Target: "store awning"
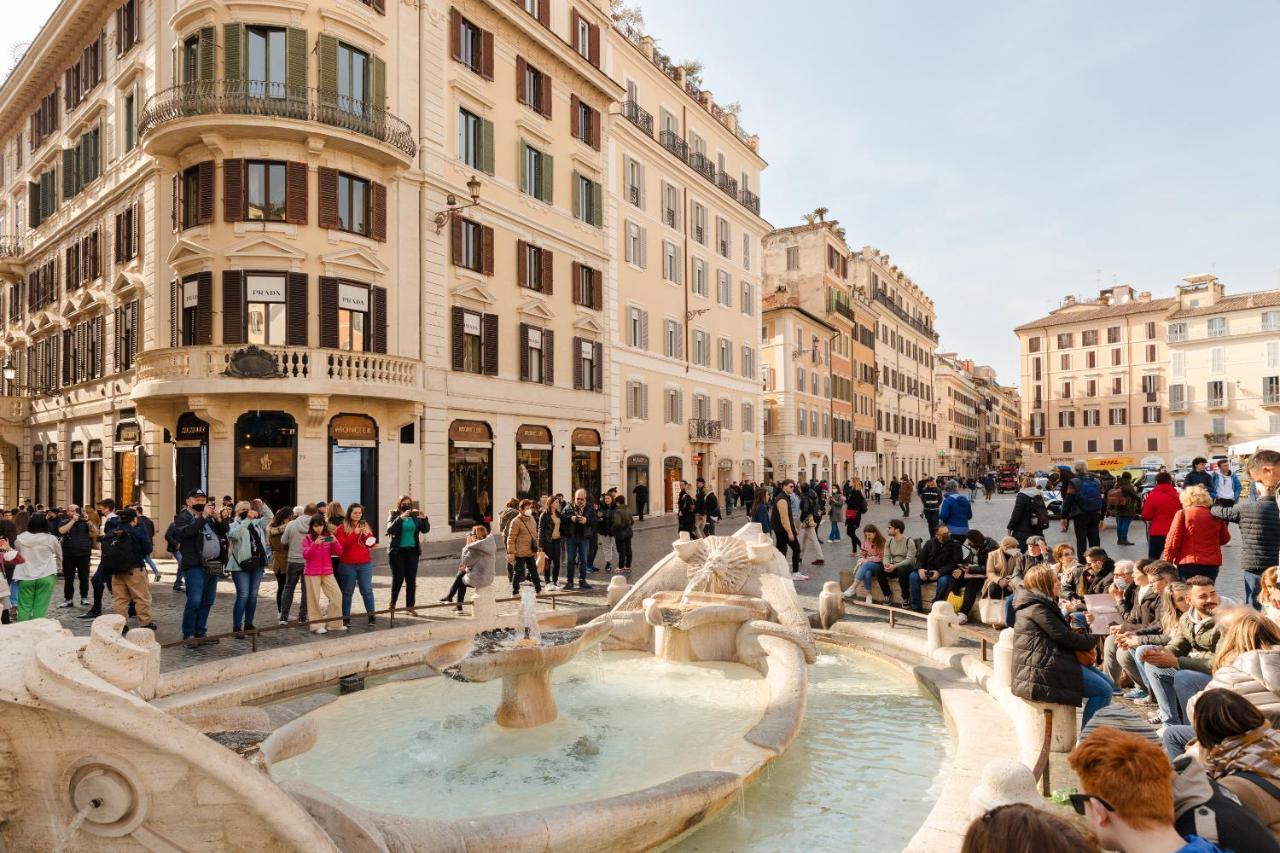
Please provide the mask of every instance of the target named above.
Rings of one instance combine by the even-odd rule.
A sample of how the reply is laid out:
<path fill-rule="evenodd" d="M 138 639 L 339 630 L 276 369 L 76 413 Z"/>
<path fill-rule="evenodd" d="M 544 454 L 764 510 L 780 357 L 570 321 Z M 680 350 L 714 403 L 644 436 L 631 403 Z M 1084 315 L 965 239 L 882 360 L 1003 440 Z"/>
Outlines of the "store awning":
<path fill-rule="evenodd" d="M 1263 449 L 1280 451 L 1280 435 L 1274 435 L 1269 437 L 1229 446 L 1229 454 L 1232 456 L 1246 456 L 1251 455 Z"/>

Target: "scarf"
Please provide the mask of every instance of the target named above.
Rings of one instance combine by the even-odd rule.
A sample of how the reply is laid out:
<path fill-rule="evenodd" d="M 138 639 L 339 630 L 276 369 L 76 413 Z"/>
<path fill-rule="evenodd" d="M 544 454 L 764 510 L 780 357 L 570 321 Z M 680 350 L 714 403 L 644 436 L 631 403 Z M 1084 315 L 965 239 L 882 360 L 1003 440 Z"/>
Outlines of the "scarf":
<path fill-rule="evenodd" d="M 1280 730 L 1265 725 L 1239 735 L 1227 738 L 1201 755 L 1210 775 L 1215 778 L 1238 772 L 1250 772 L 1255 773 L 1274 783 L 1280 783 Z"/>

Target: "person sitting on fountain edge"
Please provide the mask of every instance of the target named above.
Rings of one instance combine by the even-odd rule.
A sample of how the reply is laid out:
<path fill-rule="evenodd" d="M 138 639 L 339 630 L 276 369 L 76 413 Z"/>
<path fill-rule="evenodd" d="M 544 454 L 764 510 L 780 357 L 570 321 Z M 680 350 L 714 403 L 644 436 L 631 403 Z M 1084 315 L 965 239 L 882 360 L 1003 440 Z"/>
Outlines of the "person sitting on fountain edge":
<path fill-rule="evenodd" d="M 909 597 L 912 609 L 918 612 L 924 612 L 921 594 L 922 584 L 937 581 L 934 601 L 945 600 L 952 580 L 951 573 L 964 562 L 963 547 L 959 541 L 952 538 L 951 531 L 943 524 L 936 529 L 934 536 L 921 547 L 917 561 L 918 569 L 907 576 L 902 591 L 905 597 Z"/>

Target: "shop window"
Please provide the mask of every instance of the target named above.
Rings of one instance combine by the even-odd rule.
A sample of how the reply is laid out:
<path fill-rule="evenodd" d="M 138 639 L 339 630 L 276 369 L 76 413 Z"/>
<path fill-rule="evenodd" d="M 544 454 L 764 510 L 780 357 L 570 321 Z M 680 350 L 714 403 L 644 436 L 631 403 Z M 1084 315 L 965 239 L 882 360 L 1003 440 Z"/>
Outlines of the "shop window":
<path fill-rule="evenodd" d="M 377 505 L 377 473 L 378 439 L 376 422 L 368 416 L 355 414 L 340 414 L 331 419 L 329 427 L 330 461 L 329 476 L 329 495 L 345 507 L 357 502 L 364 507 L 366 519 L 378 519 Z"/>
<path fill-rule="evenodd" d="M 477 524 L 489 524 L 492 520 L 492 430 L 484 422 L 459 420 L 450 424 L 449 433 L 448 481 L 450 526 L 456 530 L 465 530 Z"/>
<path fill-rule="evenodd" d="M 602 493 L 601 464 L 601 442 L 599 433 L 592 429 L 574 429 L 571 435 L 572 454 L 571 467 L 571 486 L 573 490 L 584 489 L 589 497 L 594 499 Z"/>
<path fill-rule="evenodd" d="M 538 501 L 542 496 L 553 494 L 552 476 L 553 448 L 551 432 L 546 426 L 522 425 L 516 431 L 516 498 Z"/>

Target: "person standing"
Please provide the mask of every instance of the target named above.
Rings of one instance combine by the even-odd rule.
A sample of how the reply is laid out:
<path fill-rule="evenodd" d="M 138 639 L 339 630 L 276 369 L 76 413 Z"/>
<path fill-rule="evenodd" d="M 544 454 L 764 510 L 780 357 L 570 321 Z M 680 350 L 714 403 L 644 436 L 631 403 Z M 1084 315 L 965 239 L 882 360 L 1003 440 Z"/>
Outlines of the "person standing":
<path fill-rule="evenodd" d="M 303 560 L 305 595 L 301 608 L 304 613 L 308 612 L 322 619 L 327 619 L 331 611 L 340 607 L 341 592 L 333 573 L 332 556 L 339 548 L 323 514 L 317 512 L 310 516 L 302 514 L 288 527 L 292 531 L 299 521 L 306 525 L 306 529 L 299 539 L 298 548 Z M 330 627 L 339 630 L 347 629 L 337 618 L 309 626 L 312 633 L 326 634 Z M 282 622 L 288 616 L 286 610 L 281 613 Z M 321 603 L 322 595 L 325 600 L 322 608 Z M 308 622 L 304 615 L 302 622 Z"/>
<path fill-rule="evenodd" d="M 1198 576 L 1204 576 L 1215 582 L 1222 563 L 1221 547 L 1231 540 L 1227 523 L 1209 511 L 1213 502 L 1208 491 L 1203 486 L 1195 485 L 1183 490 L 1181 497 L 1182 509 L 1174 516 L 1165 544 L 1163 558 L 1177 566 L 1180 578 L 1184 580 Z"/>
<path fill-rule="evenodd" d="M 816 532 L 821 519 L 818 494 L 812 487 L 806 487 L 800 495 L 799 534 L 799 545 L 801 556 L 806 557 L 815 565 L 825 564 L 824 554 L 820 540 Z"/>
<path fill-rule="evenodd" d="M 695 519 L 694 526 L 695 534 L 694 538 L 700 538 L 706 535 L 705 532 L 707 516 L 706 509 L 706 491 L 704 478 L 698 477 L 695 484 L 694 505 Z"/>
<path fill-rule="evenodd" d="M 110 574 L 99 565 L 91 577 L 91 585 L 93 592 L 93 597 L 90 609 L 76 617 L 80 619 L 93 619 L 102 614 L 102 603 L 105 592 L 110 582 Z M 104 498 L 97 503 L 98 513 L 102 521 L 101 528 L 104 532 L 108 525 L 116 516 L 116 506 L 114 500 L 110 498 Z M 32 513 L 24 524 L 22 529 L 26 529 L 30 517 L 34 517 L 36 513 Z"/>
<path fill-rule="evenodd" d="M 630 576 L 633 559 L 632 537 L 634 532 L 633 527 L 633 518 L 624 496 L 620 495 L 615 499 L 611 527 L 618 555 L 617 574 L 625 576 Z"/>
<path fill-rule="evenodd" d="M 849 485 L 844 504 L 845 532 L 850 541 L 851 548 L 855 554 L 858 546 L 858 529 L 868 508 L 866 498 L 862 490 L 862 482 L 855 478 Z"/>
<path fill-rule="evenodd" d="M 1031 475 L 1024 475 L 1021 479 L 1021 487 L 1015 498 L 1014 506 L 1006 526 L 1011 536 L 1017 540 L 1020 550 L 1025 551 L 1029 537 L 1041 535 L 1048 527 L 1049 522 L 1047 509 L 1043 496 L 1035 483 L 1035 478 Z"/>
<path fill-rule="evenodd" d="M 762 486 L 756 488 L 748 509 L 750 521 L 760 525 L 763 534 L 772 537 L 773 533 L 771 522 L 771 507 L 768 489 Z"/>
<path fill-rule="evenodd" d="M 1218 461 L 1217 470 L 1212 473 L 1209 491 L 1214 500 L 1214 505 L 1221 507 L 1233 507 L 1239 500 L 1242 488 L 1239 476 L 1231 470 L 1230 463 L 1226 458 Z"/>
<path fill-rule="evenodd" d="M 884 491 L 884 482 L 883 477 L 879 477 L 871 484 L 871 492 L 875 503 L 878 505 L 882 502 L 882 498 Z"/>
<path fill-rule="evenodd" d="M 694 498 L 689 492 L 689 483 L 682 481 L 680 491 L 677 498 L 678 533 L 688 533 L 691 539 L 699 538 L 696 531 L 696 502 Z"/>
<path fill-rule="evenodd" d="M 152 549 L 152 539 L 132 508 L 125 508 L 113 520 L 102 538 L 101 563 L 110 574 L 114 612 L 127 622 L 131 608 L 135 611 L 139 627 L 157 629 L 151 614 L 151 598 L 144 558 Z"/>
<path fill-rule="evenodd" d="M 1135 544 L 1127 539 L 1132 520 L 1141 512 L 1141 499 L 1134 485 L 1131 473 L 1125 470 L 1107 495 L 1107 512 L 1116 519 L 1117 539 L 1119 545 L 1130 546 Z"/>
<path fill-rule="evenodd" d="M 306 557 L 302 548 L 303 540 L 311 531 L 312 523 L 317 515 L 323 522 L 324 516 L 313 503 L 294 508 L 295 517 L 285 525 L 280 536 L 281 543 L 287 551 L 286 560 L 286 578 L 278 612 L 278 620 L 281 625 L 288 623 L 295 590 L 299 590 L 299 622 L 305 624 L 309 621 L 310 599 L 306 584 Z M 334 548 L 323 549 L 329 564 L 329 578 L 333 577 L 333 562 Z M 332 532 L 326 523 L 322 536 L 331 536 Z M 331 581 L 336 585 L 336 578 Z"/>
<path fill-rule="evenodd" d="M 909 516 L 911 500 L 913 496 L 914 485 L 908 476 L 904 476 L 898 492 L 898 502 L 904 518 Z"/>
<path fill-rule="evenodd" d="M 705 516 L 705 520 L 704 524 L 700 529 L 703 536 L 708 536 L 715 535 L 716 525 L 720 518 L 720 509 L 718 499 L 714 490 L 709 490 L 706 494 L 704 506 Z"/>
<path fill-rule="evenodd" d="M 519 597 L 521 585 L 527 580 L 533 585 L 536 593 L 541 594 L 541 583 L 535 561 L 538 541 L 538 526 L 533 517 L 533 501 L 524 498 L 517 506 L 518 515 L 508 524 L 505 545 L 508 565 L 512 567 L 512 596 Z"/>
<path fill-rule="evenodd" d="M 562 557 L 561 517 L 559 503 L 554 497 L 544 496 L 541 503 L 541 508 L 538 518 L 538 539 L 539 549 L 545 557 L 545 566 L 543 572 L 543 582 L 548 590 L 560 590 L 559 585 Z"/>
<path fill-rule="evenodd" d="M 963 539 L 969 532 L 969 522 L 972 518 L 973 513 L 970 501 L 960 493 L 957 484 L 951 480 L 944 489 L 945 495 L 938 516 L 939 522 L 947 527 L 952 536 L 957 539 Z"/>
<path fill-rule="evenodd" d="M 354 589 L 359 586 L 367 617 L 367 623 L 371 626 L 376 624 L 374 613 L 376 609 L 372 587 L 371 549 L 377 542 L 364 516 L 364 508 L 359 502 L 348 505 L 343 523 L 335 531 L 340 556 L 336 575 L 342 594 L 343 625 L 349 626 Z"/>
<path fill-rule="evenodd" d="M 416 579 L 421 553 L 421 536 L 429 532 L 430 524 L 425 514 L 415 508 L 410 495 L 400 497 L 396 513 L 390 521 L 386 532 L 389 564 L 392 575 L 390 609 L 396 609 L 401 587 L 404 586 L 406 606 L 411 609 L 416 605 Z"/>
<path fill-rule="evenodd" d="M 186 500 L 186 507 L 174 522 L 180 543 L 179 566 L 186 590 L 182 627 L 183 640 L 195 640 L 197 645 L 218 643 L 218 639 L 206 639 L 208 617 L 216 596 L 217 584 L 221 576 L 225 558 L 222 542 L 228 526 L 216 517 L 216 509 L 201 489 L 191 491 Z"/>
<path fill-rule="evenodd" d="M 565 589 L 574 589 L 573 581 L 576 569 L 580 590 L 590 589 L 585 577 L 590 569 L 589 558 L 590 540 L 598 521 L 598 511 L 588 503 L 586 489 L 578 489 L 574 494 L 574 502 L 562 512 L 562 527 L 567 534 L 566 542 L 567 560 Z M 692 498 L 685 493 L 683 497 L 688 498 L 690 506 L 689 520 L 692 524 Z"/>
<path fill-rule="evenodd" d="M 933 477 L 928 477 L 918 492 L 922 505 L 922 513 L 928 528 L 929 536 L 932 537 L 939 523 L 939 515 L 943 497 L 942 491 Z"/>
<path fill-rule="evenodd" d="M 899 503 L 898 498 L 901 487 L 901 479 L 893 478 L 889 484 L 889 489 L 890 503 L 896 505 Z"/>
<path fill-rule="evenodd" d="M 618 559 L 617 549 L 612 530 L 614 507 L 613 503 L 614 497 L 612 492 L 602 495 L 599 507 L 599 514 L 596 532 L 596 540 L 598 544 L 598 550 L 603 553 L 605 564 L 603 568 L 606 573 L 612 573 Z M 595 562 L 594 557 L 591 561 L 593 568 Z"/>
<path fill-rule="evenodd" d="M 1241 553 L 1240 566 L 1244 574 L 1245 601 L 1251 608 L 1260 609 L 1259 594 L 1262 573 L 1270 566 L 1276 565 L 1280 547 L 1280 511 L 1277 507 L 1276 489 L 1280 482 L 1280 452 L 1272 450 L 1260 450 L 1250 457 L 1247 470 L 1251 481 L 1261 486 L 1262 492 L 1253 500 L 1228 507 L 1218 504 L 1211 509 L 1212 514 L 1223 521 L 1238 523 L 1243 544 Z"/>
<path fill-rule="evenodd" d="M 1088 547 L 1100 547 L 1099 527 L 1104 507 L 1104 503 L 1100 482 L 1090 473 L 1084 460 L 1077 460 L 1074 465 L 1075 476 L 1069 482 L 1063 491 L 1062 508 L 1062 531 L 1067 532 L 1069 525 L 1074 525 L 1076 544 L 1075 552 L 1081 559 Z"/>
<path fill-rule="evenodd" d="M 63 554 L 64 600 L 58 608 L 71 608 L 74 604 L 75 580 L 79 579 L 81 605 L 88 605 L 90 557 L 94 540 L 98 537 L 98 530 L 89 523 L 79 506 L 72 504 L 66 508 L 65 518 L 61 519 L 57 532 L 61 540 Z"/>
<path fill-rule="evenodd" d="M 281 614 L 283 597 L 288 578 L 288 547 L 283 540 L 283 534 L 294 517 L 294 508 L 284 507 L 276 512 L 267 527 L 268 548 L 270 556 L 270 568 L 276 580 L 276 593 L 277 613 Z"/>
<path fill-rule="evenodd" d="M 1173 484 L 1172 476 L 1166 471 L 1160 471 L 1155 477 L 1156 486 L 1146 495 L 1140 515 L 1147 524 L 1148 558 L 1154 560 L 1162 559 L 1163 553 L 1168 532 L 1176 515 L 1181 509 L 1181 501 L 1179 493 Z"/>
<path fill-rule="evenodd" d="M 840 538 L 840 525 L 844 512 L 845 500 L 841 492 L 833 489 L 829 499 L 827 512 L 830 528 L 826 542 L 838 542 Z"/>
<path fill-rule="evenodd" d="M 228 548 L 228 568 L 231 573 L 236 592 L 236 597 L 233 609 L 233 631 L 239 635 L 242 630 L 255 630 L 254 620 L 261 581 L 267 565 L 268 520 L 252 507 L 248 501 L 240 501 L 234 508 L 234 515 L 227 530 Z"/>
<path fill-rule="evenodd" d="M 803 580 L 807 581 L 810 577 L 800 572 L 800 547 L 795 516 L 792 509 L 791 497 L 795 489 L 794 481 L 787 479 L 778 484 L 779 491 L 775 493 L 773 507 L 770 518 L 770 527 L 775 537 L 775 544 L 785 559 L 790 549 L 791 572 L 793 581 Z"/>
<path fill-rule="evenodd" d="M 636 521 L 642 522 L 648 510 L 649 494 L 649 488 L 644 482 L 640 482 L 632 489 L 635 507 Z"/>
<path fill-rule="evenodd" d="M 56 582 L 56 576 L 62 565 L 61 545 L 57 538 L 50 534 L 48 520 L 44 513 L 34 513 L 29 517 L 25 531 L 20 533 L 13 544 L 21 558 L 15 572 L 15 578 L 18 582 L 18 622 L 46 617 Z"/>
<path fill-rule="evenodd" d="M 1183 486 L 1184 489 L 1196 485 L 1203 485 L 1212 495 L 1213 481 L 1213 476 L 1207 469 L 1207 460 L 1203 457 L 1197 457 L 1193 460 L 1192 467 L 1192 471 L 1188 473 L 1184 479 Z"/>

